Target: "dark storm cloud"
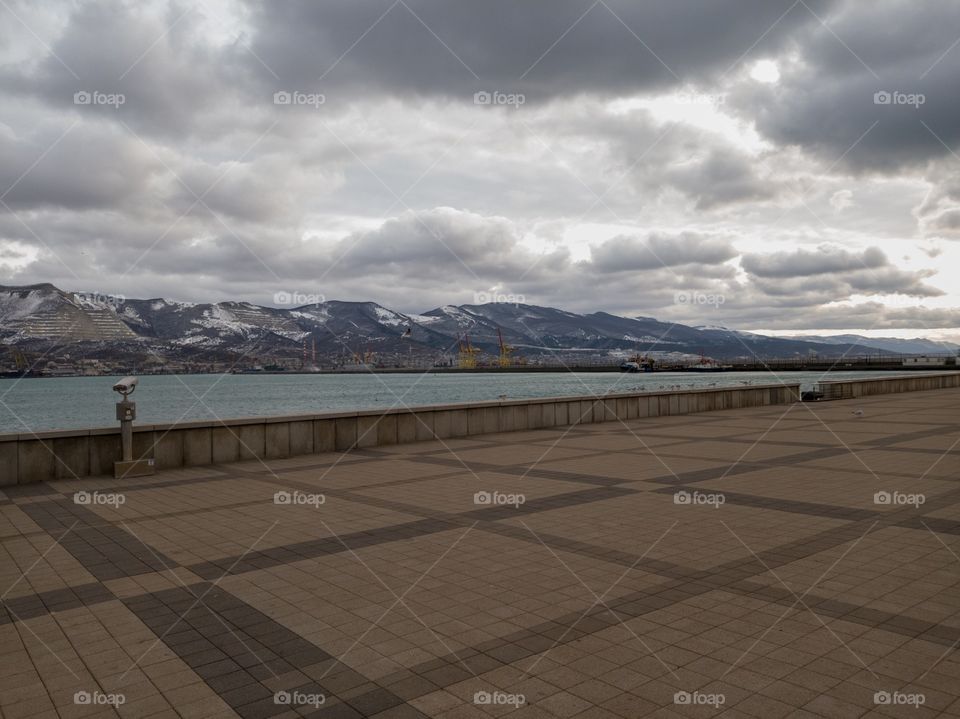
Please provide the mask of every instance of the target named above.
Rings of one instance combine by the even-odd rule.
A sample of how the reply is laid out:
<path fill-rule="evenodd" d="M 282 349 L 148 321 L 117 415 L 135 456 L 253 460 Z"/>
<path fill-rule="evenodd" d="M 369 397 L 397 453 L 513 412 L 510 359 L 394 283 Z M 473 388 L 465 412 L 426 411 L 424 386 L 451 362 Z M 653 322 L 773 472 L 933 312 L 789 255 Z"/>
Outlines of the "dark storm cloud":
<path fill-rule="evenodd" d="M 248 60 L 235 45 L 215 49 L 190 30 L 203 15 L 203 6 L 166 2 L 163 13 L 150 12 L 150 5 L 137 7 L 120 0 L 107 0 L 62 6 L 67 19 L 65 28 L 40 61 L 4 66 L 0 72 L 0 87 L 15 95 L 38 97 L 62 112 L 105 121 L 123 121 L 145 134 L 177 137 L 179 141 L 212 122 L 219 112 L 229 112 L 235 121 L 249 119 L 249 113 L 238 113 L 236 94 L 245 85 L 243 64 Z M 122 104 L 95 103 L 76 105 L 74 95 L 79 92 L 123 95 Z"/>
<path fill-rule="evenodd" d="M 53 125 L 40 128 L 26 136 L 17 137 L 0 131 L 0 191 L 6 204 L 12 208 L 58 207 L 79 210 L 97 207 L 121 207 L 146 189 L 153 174 L 163 169 L 146 148 L 128 136 L 123 136 L 102 124 L 84 125 L 77 123 L 61 127 Z"/>
<path fill-rule="evenodd" d="M 534 103 L 555 96 L 583 93 L 628 94 L 718 75 L 751 48 L 774 52 L 801 28 L 817 21 L 790 0 L 736 0 L 720 3 L 704 0 L 605 0 L 542 0 L 538 2 L 491 0 L 480 3 L 452 3 L 445 0 L 358 2 L 352 0 L 272 2 L 250 0 L 257 30 L 251 48 L 281 80 L 305 88 L 317 86 L 346 91 L 381 92 L 403 96 L 438 94 L 467 98 L 478 90 L 521 91 Z M 820 13 L 836 4 L 828 0 L 806 0 Z M 264 67 L 259 72 L 268 84 L 276 81 Z"/>
<path fill-rule="evenodd" d="M 874 170 L 891 173 L 904 166 L 922 167 L 928 160 L 947 157 L 960 138 L 960 98 L 955 91 L 960 77 L 960 48 L 955 47 L 960 20 L 960 4 L 953 2 L 906 3 L 898 0 L 848 1 L 826 20 L 827 26 L 810 25 L 797 38 L 799 57 L 795 63 L 785 60 L 780 83 L 772 86 L 742 88 L 732 94 L 732 104 L 757 123 L 758 130 L 779 144 L 796 144 L 820 155 L 827 162 L 855 170 Z"/>
<path fill-rule="evenodd" d="M 663 180 L 694 199 L 696 209 L 708 209 L 727 204 L 738 202 L 763 200 L 774 196 L 776 188 L 774 183 L 761 177 L 757 170 L 757 161 L 727 148 L 711 149 L 704 157 L 669 168 L 662 176 Z"/>
<path fill-rule="evenodd" d="M 814 251 L 801 250 L 768 254 L 748 253 L 741 258 L 741 266 L 750 274 L 753 285 L 768 297 L 790 297 L 795 299 L 795 306 L 820 304 L 846 299 L 853 294 L 896 294 L 919 297 L 931 297 L 943 295 L 942 291 L 923 282 L 936 273 L 930 270 L 914 271 L 902 270 L 894 266 L 879 248 L 871 247 L 857 253 L 834 247 L 822 247 Z"/>
<path fill-rule="evenodd" d="M 860 253 L 851 252 L 841 248 L 827 246 L 811 251 L 802 249 L 792 252 L 783 252 L 771 254 L 752 253 L 744 255 L 742 262 L 743 268 L 754 275 L 766 278 L 786 278 L 810 276 L 852 271 L 862 269 L 874 269 L 888 266 L 888 260 L 884 253 L 877 248 L 869 248 Z"/>
<path fill-rule="evenodd" d="M 656 269 L 691 264 L 716 265 L 736 257 L 738 253 L 728 238 L 705 236 L 701 234 L 687 232 L 676 235 L 652 234 L 645 239 L 632 236 L 618 236 L 604 242 L 592 249 L 592 266 L 601 273 Z"/>
<path fill-rule="evenodd" d="M 516 227 L 506 218 L 484 216 L 442 207 L 419 213 L 408 212 L 369 232 L 352 234 L 337 243 L 330 255 L 331 263 L 336 262 L 338 275 L 376 273 L 410 276 L 421 282 L 437 277 L 438 270 L 476 281 L 517 279 L 525 275 L 548 272 L 569 266 L 569 252 L 563 248 L 541 258 L 520 245 L 521 237 Z"/>

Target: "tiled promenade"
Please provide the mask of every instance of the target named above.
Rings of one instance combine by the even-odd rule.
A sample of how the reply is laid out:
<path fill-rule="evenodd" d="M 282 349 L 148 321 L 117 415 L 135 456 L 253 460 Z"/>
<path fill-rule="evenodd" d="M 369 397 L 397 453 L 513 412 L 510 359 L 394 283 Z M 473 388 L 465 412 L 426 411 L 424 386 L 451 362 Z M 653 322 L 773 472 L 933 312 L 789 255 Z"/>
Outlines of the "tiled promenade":
<path fill-rule="evenodd" d="M 726 411 L 440 441 L 280 460 L 169 471 L 145 480 L 84 479 L 11 488 L 0 495 L 0 713 L 4 717 L 361 717 L 645 717 L 960 717 L 960 389 L 837 402 Z"/>

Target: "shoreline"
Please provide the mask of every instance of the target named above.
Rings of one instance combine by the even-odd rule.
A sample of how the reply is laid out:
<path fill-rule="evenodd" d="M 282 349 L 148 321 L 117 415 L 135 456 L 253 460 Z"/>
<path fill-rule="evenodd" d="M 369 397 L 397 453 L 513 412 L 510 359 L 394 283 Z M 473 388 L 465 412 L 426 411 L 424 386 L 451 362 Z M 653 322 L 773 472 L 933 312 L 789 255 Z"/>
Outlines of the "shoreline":
<path fill-rule="evenodd" d="M 548 366 L 453 368 L 436 367 L 432 368 L 381 368 L 306 370 L 265 370 L 255 371 L 243 370 L 196 372 L 175 371 L 139 373 L 133 370 L 99 374 L 70 374 L 56 375 L 28 374 L 0 376 L 0 380 L 85 378 L 120 377 L 132 374 L 142 377 L 163 376 L 207 376 L 214 375 L 265 376 L 358 375 L 381 374 L 522 374 L 619 373 L 643 375 L 648 374 L 730 374 L 754 372 L 849 372 L 853 371 L 876 372 L 960 372 L 960 365 L 924 365 L 835 363 L 801 363 L 777 364 L 784 360 L 771 360 L 770 362 L 736 366 L 720 370 L 704 370 L 677 368 L 659 369 L 648 372 L 624 372 L 618 365 L 604 366 Z"/>

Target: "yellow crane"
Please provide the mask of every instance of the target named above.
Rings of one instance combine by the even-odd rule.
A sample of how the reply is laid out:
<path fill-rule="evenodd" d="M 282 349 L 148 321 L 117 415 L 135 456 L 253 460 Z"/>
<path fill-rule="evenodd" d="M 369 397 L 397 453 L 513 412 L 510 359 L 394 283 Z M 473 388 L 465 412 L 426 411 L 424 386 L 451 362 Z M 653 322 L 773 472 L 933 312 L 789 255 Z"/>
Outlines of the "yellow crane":
<path fill-rule="evenodd" d="M 23 371 L 27 369 L 28 363 L 26 357 L 21 350 L 14 348 L 10 348 L 13 355 L 16 367 L 19 371 Z"/>
<path fill-rule="evenodd" d="M 481 350 L 470 345 L 469 335 L 465 334 L 462 339 L 459 339 L 459 367 L 462 369 L 475 369 L 477 364 L 476 356 Z"/>
<path fill-rule="evenodd" d="M 505 344 L 502 335 L 501 329 L 498 326 L 497 331 L 500 352 L 499 359 L 499 367 L 509 367 L 512 363 L 511 354 L 515 348 Z"/>

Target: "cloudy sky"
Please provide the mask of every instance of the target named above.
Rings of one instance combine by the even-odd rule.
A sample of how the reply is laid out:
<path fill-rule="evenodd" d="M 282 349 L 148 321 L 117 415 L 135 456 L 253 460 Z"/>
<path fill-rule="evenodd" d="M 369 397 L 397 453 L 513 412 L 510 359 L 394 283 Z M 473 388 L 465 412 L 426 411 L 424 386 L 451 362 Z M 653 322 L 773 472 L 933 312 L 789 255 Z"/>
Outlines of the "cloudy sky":
<path fill-rule="evenodd" d="M 856 330 L 878 335 L 960 338 L 960 2 L 952 0 L 333 0 L 0 1 L 0 284 L 52 283 L 70 290 L 201 301 L 239 298 L 271 306 L 280 293 L 377 302 L 411 312 L 490 298 L 782 333 Z"/>

